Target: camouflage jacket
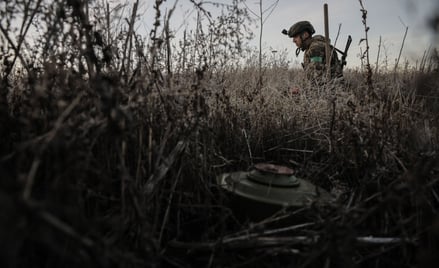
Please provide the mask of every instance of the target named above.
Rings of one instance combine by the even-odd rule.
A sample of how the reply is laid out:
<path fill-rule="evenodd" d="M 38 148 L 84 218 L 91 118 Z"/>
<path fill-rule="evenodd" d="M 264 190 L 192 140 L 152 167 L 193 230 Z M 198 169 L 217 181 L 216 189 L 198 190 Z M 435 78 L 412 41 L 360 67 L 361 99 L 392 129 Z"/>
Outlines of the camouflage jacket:
<path fill-rule="evenodd" d="M 325 81 L 326 73 L 326 58 L 325 56 L 326 52 L 325 39 L 322 35 L 317 35 L 305 41 L 304 46 L 304 50 L 303 67 L 305 71 L 307 79 L 314 83 L 320 84 Z M 343 77 L 341 60 L 340 62 L 336 51 L 335 51 L 332 46 L 330 48 L 332 53 L 331 62 L 331 79 L 339 78 Z"/>

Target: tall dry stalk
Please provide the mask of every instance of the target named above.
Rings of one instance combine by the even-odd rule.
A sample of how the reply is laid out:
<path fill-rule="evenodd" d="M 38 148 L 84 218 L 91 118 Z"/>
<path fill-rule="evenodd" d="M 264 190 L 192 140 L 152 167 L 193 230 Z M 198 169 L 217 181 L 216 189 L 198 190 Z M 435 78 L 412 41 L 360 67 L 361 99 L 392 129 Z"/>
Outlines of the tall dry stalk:
<path fill-rule="evenodd" d="M 367 24 L 367 11 L 364 7 L 363 2 L 364 1 L 360 0 L 359 1 L 361 8 L 362 18 L 362 22 L 364 27 L 365 37 L 360 40 L 360 44 L 365 41 L 365 49 L 363 53 L 362 54 L 362 58 L 365 58 L 366 78 L 366 83 L 370 92 L 374 91 L 373 90 L 372 71 L 369 58 L 369 44 L 368 33 L 370 28 Z"/>
<path fill-rule="evenodd" d="M 378 73 L 379 63 L 380 54 L 381 48 L 382 37 L 380 35 L 378 47 L 377 57 L 376 61 L 375 74 Z"/>
<path fill-rule="evenodd" d="M 396 72 L 398 67 L 399 63 L 401 57 L 405 42 L 408 30 L 408 26 L 405 26 L 404 23 L 402 23 L 405 27 L 405 31 L 401 46 L 399 52 L 394 68 L 395 73 Z"/>
<path fill-rule="evenodd" d="M 129 71 L 128 69 L 131 64 L 132 42 L 134 31 L 134 27 L 136 19 L 139 2 L 138 0 L 133 4 L 133 7 L 131 17 L 128 23 L 128 32 L 125 41 L 124 49 L 123 53 L 122 62 L 121 60 L 122 65 L 120 69 L 119 74 L 124 76 L 127 82 L 129 78 Z"/>
<path fill-rule="evenodd" d="M 245 2 L 243 2 L 246 6 L 249 11 L 258 19 L 259 23 L 259 51 L 258 49 L 259 54 L 258 73 L 259 71 L 258 80 L 258 84 L 257 84 L 259 91 L 262 89 L 263 81 L 263 76 L 262 72 L 263 66 L 263 48 L 262 50 L 263 32 L 265 23 L 277 6 L 280 0 L 276 0 L 272 3 L 268 7 L 264 9 L 263 0 L 259 0 L 258 5 L 258 13 L 254 12 L 252 9 L 247 6 Z M 268 12 L 267 16 L 265 14 Z"/>

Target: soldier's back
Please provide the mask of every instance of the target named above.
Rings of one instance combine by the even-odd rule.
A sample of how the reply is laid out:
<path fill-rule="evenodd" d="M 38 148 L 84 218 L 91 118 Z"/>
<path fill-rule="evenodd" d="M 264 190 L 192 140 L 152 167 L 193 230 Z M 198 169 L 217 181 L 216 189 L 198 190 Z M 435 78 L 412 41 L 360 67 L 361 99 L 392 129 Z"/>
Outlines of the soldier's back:
<path fill-rule="evenodd" d="M 324 77 L 326 77 L 326 42 L 325 38 L 321 35 L 313 36 L 309 46 L 304 55 L 304 69 L 306 73 L 307 78 L 314 81 L 319 81 L 324 80 Z M 339 78 L 343 76 L 341 63 L 335 50 L 332 46 L 330 46 L 331 54 L 331 78 Z"/>

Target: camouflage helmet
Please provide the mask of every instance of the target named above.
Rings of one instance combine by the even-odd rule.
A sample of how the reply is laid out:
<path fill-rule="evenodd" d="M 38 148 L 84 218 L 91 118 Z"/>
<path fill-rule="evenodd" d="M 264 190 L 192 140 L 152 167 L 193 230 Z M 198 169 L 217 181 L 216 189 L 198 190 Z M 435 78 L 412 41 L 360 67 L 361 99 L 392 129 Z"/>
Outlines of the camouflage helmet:
<path fill-rule="evenodd" d="M 298 35 L 306 31 L 308 31 L 311 35 L 315 33 L 314 27 L 312 25 L 309 21 L 300 21 L 291 26 L 288 32 L 288 36 L 292 38 L 293 37 Z"/>

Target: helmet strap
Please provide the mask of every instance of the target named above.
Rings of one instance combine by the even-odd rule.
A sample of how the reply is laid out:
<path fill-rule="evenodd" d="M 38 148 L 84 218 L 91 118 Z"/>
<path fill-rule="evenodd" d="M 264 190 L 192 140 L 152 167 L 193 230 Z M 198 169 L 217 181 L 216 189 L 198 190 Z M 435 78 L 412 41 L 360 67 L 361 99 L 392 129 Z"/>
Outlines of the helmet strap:
<path fill-rule="evenodd" d="M 301 44 L 300 50 L 304 51 L 305 50 L 304 45 L 304 43 L 306 39 L 304 37 L 304 32 L 303 32 L 300 34 Z M 297 55 L 297 50 L 296 53 Z"/>
<path fill-rule="evenodd" d="M 302 32 L 299 36 L 301 40 L 301 47 L 298 47 L 295 52 L 297 58 L 300 53 L 300 51 L 304 51 L 305 50 L 304 45 L 304 41 L 307 40 L 303 38 L 303 36 L 304 32 Z"/>

